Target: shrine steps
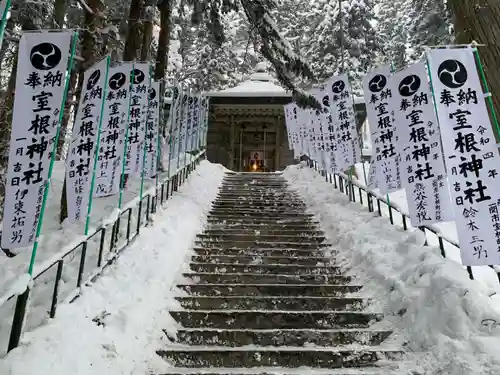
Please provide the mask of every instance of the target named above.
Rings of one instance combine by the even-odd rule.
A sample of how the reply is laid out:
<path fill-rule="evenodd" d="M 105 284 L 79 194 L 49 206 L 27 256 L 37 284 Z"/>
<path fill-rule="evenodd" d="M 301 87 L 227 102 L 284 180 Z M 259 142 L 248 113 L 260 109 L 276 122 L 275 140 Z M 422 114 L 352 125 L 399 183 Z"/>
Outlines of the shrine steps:
<path fill-rule="evenodd" d="M 336 250 L 328 243 L 313 216 L 306 212 L 306 206 L 296 194 L 290 191 L 285 180 L 278 174 L 229 173 L 225 177 L 218 196 L 211 209 L 206 229 L 196 240 L 189 266 L 180 277 L 175 289 L 177 306 L 169 312 L 180 328 L 174 333 L 164 330 L 169 344 L 156 352 L 172 366 L 164 375 L 187 374 L 352 374 L 392 374 L 405 357 L 401 349 L 389 346 L 392 331 L 373 327 L 384 318 L 381 314 L 364 311 L 370 300 L 351 295 L 362 290 L 335 262 Z"/>

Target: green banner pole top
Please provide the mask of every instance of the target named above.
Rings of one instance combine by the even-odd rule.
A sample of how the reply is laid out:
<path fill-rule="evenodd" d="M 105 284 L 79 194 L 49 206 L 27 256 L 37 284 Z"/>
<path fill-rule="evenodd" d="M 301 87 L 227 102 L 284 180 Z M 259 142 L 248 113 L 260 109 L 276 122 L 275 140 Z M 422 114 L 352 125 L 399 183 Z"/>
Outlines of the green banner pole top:
<path fill-rule="evenodd" d="M 33 246 L 28 270 L 28 274 L 32 277 L 39 242 L 39 238 L 41 234 L 43 226 L 43 222 L 46 206 L 53 170 L 60 133 L 61 124 L 63 120 L 64 112 L 64 108 L 69 89 L 70 79 L 71 73 L 73 69 L 76 50 L 76 45 L 78 38 L 78 32 L 74 32 L 71 44 L 71 52 L 69 62 L 68 72 L 65 83 L 64 92 L 60 108 L 58 124 L 50 161 L 47 180 L 45 184 L 44 192 L 41 207 L 39 220 L 37 226 L 35 240 Z"/>
<path fill-rule="evenodd" d="M 85 226 L 85 230 L 84 234 L 86 237 L 89 233 L 90 222 L 94 192 L 96 172 L 97 165 L 101 138 L 103 118 L 108 87 L 108 80 L 110 61 L 110 57 L 109 54 L 106 58 L 106 69 L 105 76 L 101 106 L 97 137 L 96 141 L 96 145 L 94 155 L 94 160 L 92 172 L 91 182 L 88 201 L 88 206 Z"/>
<path fill-rule="evenodd" d="M 7 21 L 7 17 L 10 10 L 11 4 L 11 0 L 6 0 L 5 7 L 3 10 L 3 12 L 0 25 L 0 46 L 3 42 L 3 39 Z"/>

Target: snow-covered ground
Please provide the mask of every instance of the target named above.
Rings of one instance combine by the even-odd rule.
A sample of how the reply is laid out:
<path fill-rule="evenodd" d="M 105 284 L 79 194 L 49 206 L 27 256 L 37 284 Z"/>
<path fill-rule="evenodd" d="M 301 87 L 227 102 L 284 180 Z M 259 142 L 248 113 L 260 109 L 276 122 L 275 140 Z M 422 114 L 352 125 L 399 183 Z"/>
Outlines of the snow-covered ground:
<path fill-rule="evenodd" d="M 203 161 L 180 191 L 153 218 L 154 225 L 143 229 L 140 236 L 121 256 L 90 288 L 84 288 L 83 295 L 73 303 L 60 305 L 56 318 L 44 326 L 24 335 L 21 346 L 0 361 L 0 374 L 9 375 L 54 374 L 88 375 L 92 374 L 121 375 L 142 375 L 161 372 L 167 364 L 155 355 L 155 350 L 162 349 L 163 328 L 167 328 L 171 323 L 167 312 L 170 301 L 168 297 L 173 281 L 178 275 L 189 254 L 197 233 L 202 231 L 211 202 L 215 198 L 224 173 L 224 167 Z"/>
<path fill-rule="evenodd" d="M 496 271 L 487 266 L 473 266 L 472 271 L 475 279 L 485 284 L 489 287 L 499 288 L 499 278 Z M 451 221 L 432 225 L 433 230 L 452 242 L 458 244 L 458 236 L 455 221 Z M 388 195 L 391 206 L 408 215 L 408 207 L 405 189 L 401 189 Z M 458 263 L 462 263 L 461 258 L 460 249 L 444 240 L 444 246 L 446 257 L 451 259 Z M 369 168 L 369 164 L 365 163 L 363 170 L 363 164 L 356 164 L 356 173 L 358 177 L 355 181 L 359 186 L 366 187 L 365 173 L 368 174 Z M 428 243 L 433 246 L 439 246 L 438 238 L 431 231 L 426 231 L 427 239 Z M 401 225 L 400 214 L 394 213 L 396 224 Z M 389 216 L 386 204 L 381 206 L 384 216 Z M 355 189 L 356 198 L 359 194 L 358 189 Z M 407 220 L 408 227 L 411 227 L 410 221 Z M 363 205 L 367 206 L 366 198 Z M 374 190 L 378 194 L 378 189 Z"/>
<path fill-rule="evenodd" d="M 403 345 L 409 351 L 415 352 L 415 362 L 410 365 L 416 374 L 471 375 L 496 374 L 500 373 L 500 358 L 497 351 L 500 346 L 500 286 L 497 281 L 495 285 L 483 281 L 471 281 L 463 267 L 451 259 L 442 259 L 438 248 L 421 246 L 424 242 L 423 234 L 418 230 L 405 231 L 400 227 L 391 225 L 386 217 L 379 217 L 377 213 L 371 213 L 358 203 L 350 203 L 348 197 L 335 190 L 319 174 L 303 164 L 287 168 L 285 175 L 292 187 L 300 193 L 312 212 L 318 217 L 329 240 L 338 251 L 338 261 L 365 286 L 362 293 L 374 299 L 370 309 L 386 313 L 386 320 L 380 324 L 390 324 L 395 331 L 394 342 Z"/>
<path fill-rule="evenodd" d="M 64 178 L 64 162 L 56 162 L 53 175 L 44 222 L 42 235 L 35 265 L 35 275 L 74 247 L 84 239 L 84 223 L 72 224 L 66 222 L 59 224 L 60 201 Z M 16 299 L 4 301 L 15 292 L 24 292 L 27 268 L 31 254 L 31 247 L 22 249 L 16 249 L 17 256 L 9 258 L 0 250 L 0 357 L 7 348 L 8 337 Z M 26 329 L 30 330 L 43 324 L 47 319 L 57 266 L 53 268 L 35 282 L 32 295 L 31 307 L 26 322 Z M 94 199 L 91 221 L 91 227 L 95 228 L 117 216 L 118 195 Z M 76 286 L 81 250 L 81 248 L 69 257 L 64 258 L 64 267 L 61 282 L 59 286 L 60 300 L 64 299 Z M 140 193 L 140 177 L 131 179 L 124 193 L 123 202 L 123 208 L 136 207 Z M 89 277 L 97 264 L 100 236 L 96 235 L 89 243 L 87 251 L 86 264 L 84 276 Z M 177 163 L 177 159 L 171 161 L 170 170 L 171 175 L 175 174 L 178 164 L 181 169 L 185 162 L 189 162 L 193 156 L 187 155 Z M 155 180 L 147 179 L 145 183 L 144 195 L 155 192 Z M 137 217 L 135 210 L 132 215 L 131 226 L 135 231 Z M 125 215 L 121 231 L 125 238 L 127 215 Z M 112 234 L 109 229 L 106 238 L 105 248 L 109 249 L 109 240 Z M 160 181 L 166 180 L 168 173 L 160 173 Z M 168 171 L 168 156 L 165 154 L 164 167 Z"/>

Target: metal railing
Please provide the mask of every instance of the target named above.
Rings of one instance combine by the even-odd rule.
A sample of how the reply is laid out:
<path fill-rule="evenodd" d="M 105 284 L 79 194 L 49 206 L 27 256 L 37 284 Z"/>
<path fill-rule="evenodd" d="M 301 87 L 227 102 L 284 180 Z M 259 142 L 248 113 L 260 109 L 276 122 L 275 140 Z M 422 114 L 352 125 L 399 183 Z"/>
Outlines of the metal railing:
<path fill-rule="evenodd" d="M 373 212 L 377 211 L 379 216 L 383 216 L 382 208 L 384 204 L 388 212 L 388 217 L 391 224 L 396 225 L 397 216 L 399 217 L 404 230 L 408 230 L 409 215 L 392 202 L 388 202 L 386 196 L 381 195 L 369 190 L 364 186 L 355 181 L 350 180 L 348 176 L 342 173 L 332 174 L 328 174 L 322 173 L 322 176 L 337 189 L 351 198 L 353 202 L 357 202 L 364 206 L 365 201 L 369 211 Z M 430 241 L 437 241 L 437 245 L 443 258 L 447 258 L 447 251 L 451 248 L 460 249 L 459 242 L 445 235 L 436 226 L 430 226 L 421 226 L 417 228 L 422 231 L 425 236 L 425 246 L 433 246 Z M 466 266 L 465 268 L 471 281 L 475 279 L 474 273 L 471 266 Z M 500 283 L 500 272 L 497 266 L 490 265 L 489 267 L 495 272 Z M 316 164 L 310 160 L 308 162 L 309 166 L 319 172 Z"/>
<path fill-rule="evenodd" d="M 15 305 L 12 315 L 7 351 L 16 348 L 19 344 L 23 331 L 32 329 L 43 323 L 37 315 L 31 321 L 27 307 L 34 305 L 37 309 L 42 308 L 44 302 L 49 303 L 46 307 L 46 318 L 55 318 L 58 304 L 62 294 L 64 300 L 70 303 L 76 300 L 80 295 L 82 285 L 89 285 L 99 277 L 105 269 L 116 261 L 122 251 L 139 235 L 141 228 L 147 225 L 150 214 L 155 213 L 158 205 L 162 206 L 185 181 L 189 175 L 205 157 L 205 149 L 194 156 L 190 162 L 162 181 L 141 199 L 131 206 L 124 208 L 114 220 L 101 226 L 72 248 L 53 259 L 34 274 L 31 284 L 4 299 L 4 303 L 0 303 L 0 310 L 15 301 Z M 76 275 L 66 275 L 63 280 L 64 272 L 69 264 L 78 270 Z M 31 293 L 31 291 L 38 288 L 46 293 Z M 1 358 L 4 348 L 0 348 Z"/>

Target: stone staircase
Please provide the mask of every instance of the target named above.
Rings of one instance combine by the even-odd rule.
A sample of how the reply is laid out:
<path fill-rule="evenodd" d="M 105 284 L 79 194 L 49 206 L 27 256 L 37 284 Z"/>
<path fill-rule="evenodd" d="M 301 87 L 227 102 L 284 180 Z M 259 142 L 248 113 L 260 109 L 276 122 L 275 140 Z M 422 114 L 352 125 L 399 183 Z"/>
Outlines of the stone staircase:
<path fill-rule="evenodd" d="M 169 312 L 179 325 L 176 337 L 169 336 L 171 345 L 156 352 L 173 366 L 169 374 L 305 374 L 309 373 L 334 374 L 391 374 L 403 354 L 384 345 L 392 332 L 369 327 L 382 319 L 381 315 L 362 311 L 367 301 L 348 295 L 360 290 L 361 286 L 353 284 L 334 263 L 335 253 L 328 244 L 313 217 L 305 212 L 306 208 L 300 197 L 288 189 L 285 179 L 278 174 L 263 174 L 228 173 L 210 213 L 206 230 L 198 238 L 188 273 L 183 274 L 183 282 L 178 285 L 180 309 Z"/>

